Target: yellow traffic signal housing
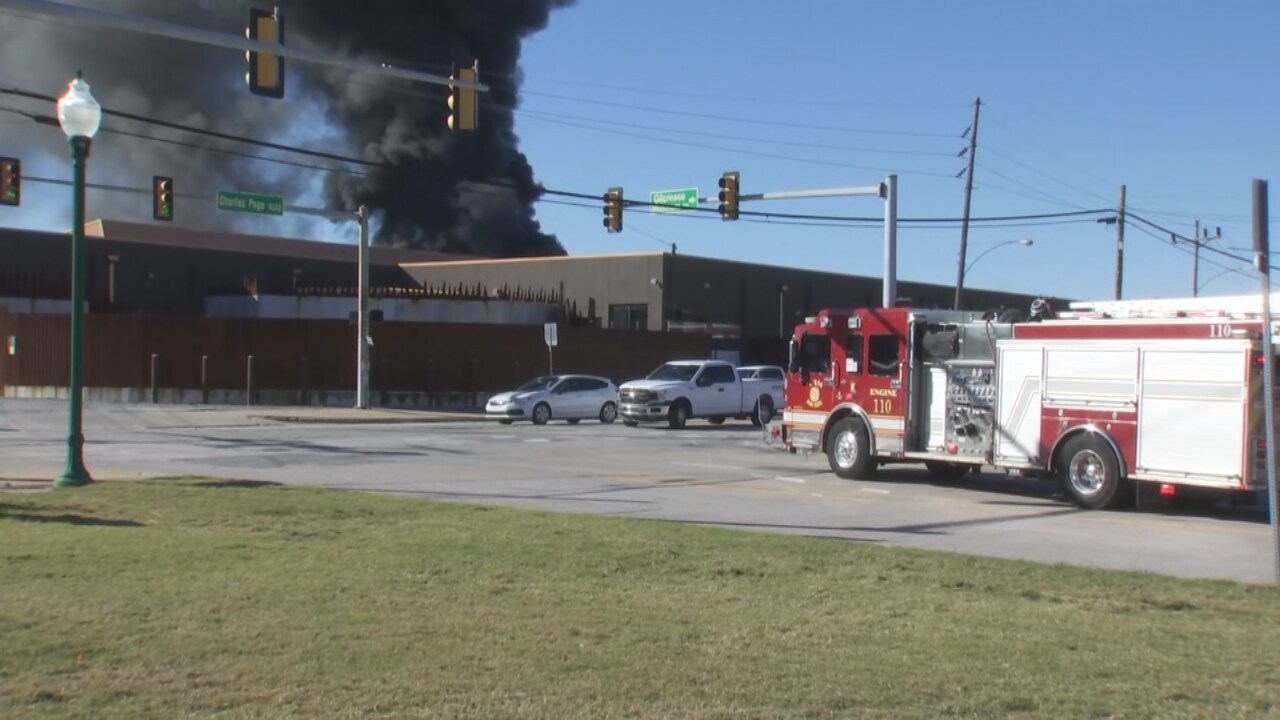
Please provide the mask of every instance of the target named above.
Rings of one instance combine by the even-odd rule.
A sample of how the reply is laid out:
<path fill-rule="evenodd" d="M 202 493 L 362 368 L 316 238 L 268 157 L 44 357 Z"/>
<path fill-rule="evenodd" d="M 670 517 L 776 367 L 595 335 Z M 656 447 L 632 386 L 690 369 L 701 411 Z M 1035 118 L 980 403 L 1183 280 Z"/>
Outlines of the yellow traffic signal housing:
<path fill-rule="evenodd" d="M 724 172 L 719 182 L 720 191 L 719 196 L 719 213 L 724 220 L 735 220 L 739 218 L 739 183 L 740 175 L 738 171 Z"/>
<path fill-rule="evenodd" d="M 248 67 L 246 81 L 252 93 L 275 98 L 284 98 L 284 57 L 278 54 L 253 51 L 247 51 L 246 56 Z M 247 38 L 260 42 L 284 44 L 284 24 L 282 15 L 278 12 L 278 8 L 270 11 L 250 7 L 249 23 L 245 31 Z"/>
<path fill-rule="evenodd" d="M 621 232 L 623 227 L 622 213 L 623 201 L 623 187 L 613 187 L 608 190 L 604 197 L 605 203 L 603 224 L 610 233 Z"/>
<path fill-rule="evenodd" d="M 461 87 L 450 85 L 448 89 L 448 97 L 447 102 L 449 113 L 447 120 L 447 125 L 450 130 L 459 131 L 470 131 L 476 129 L 478 119 L 477 94 L 475 89 L 471 87 Z M 449 79 L 475 82 L 477 78 L 477 70 L 473 67 L 465 67 L 457 70 Z"/>
<path fill-rule="evenodd" d="M 0 161 L 0 205 L 19 206 L 21 201 L 21 161 L 16 158 L 2 157 Z"/>
<path fill-rule="evenodd" d="M 174 214 L 173 191 L 173 178 L 161 176 L 153 176 L 153 216 L 155 220 L 172 222 Z"/>

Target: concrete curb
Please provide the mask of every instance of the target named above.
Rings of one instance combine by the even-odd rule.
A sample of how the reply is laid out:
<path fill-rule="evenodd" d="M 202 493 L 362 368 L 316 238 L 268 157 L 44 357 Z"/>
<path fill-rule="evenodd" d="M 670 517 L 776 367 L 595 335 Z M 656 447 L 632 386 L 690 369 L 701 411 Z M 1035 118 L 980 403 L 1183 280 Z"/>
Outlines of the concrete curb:
<path fill-rule="evenodd" d="M 297 415 L 264 415 L 255 414 L 247 416 L 251 420 L 264 420 L 282 423 L 309 424 L 421 424 L 451 422 L 484 422 L 487 418 L 481 414 L 437 415 L 427 415 L 412 417 L 387 416 L 362 417 L 355 415 L 326 416 L 322 415 L 311 416 Z"/>

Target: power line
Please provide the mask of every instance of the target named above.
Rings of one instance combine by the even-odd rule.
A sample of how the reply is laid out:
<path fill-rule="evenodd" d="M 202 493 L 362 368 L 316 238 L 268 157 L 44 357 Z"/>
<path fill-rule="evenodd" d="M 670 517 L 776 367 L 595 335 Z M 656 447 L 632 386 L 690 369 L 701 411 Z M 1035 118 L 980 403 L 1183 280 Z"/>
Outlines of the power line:
<path fill-rule="evenodd" d="M 696 143 L 669 138 L 611 129 L 583 123 L 528 115 L 526 111 L 516 111 L 517 113 L 534 120 L 610 134 L 706 150 L 714 150 L 771 159 L 852 169 L 870 170 L 882 174 L 893 172 L 903 174 L 942 177 L 950 177 L 948 174 L 913 170 L 895 170 L 890 168 L 860 165 L 848 163 L 822 160 L 749 150 L 733 147 Z"/>
<path fill-rule="evenodd" d="M 765 125 L 784 127 L 850 133 L 912 137 L 945 138 L 955 138 L 952 133 L 934 133 L 816 125 L 782 121 L 777 121 L 674 110 L 600 100 L 592 100 L 551 93 L 545 93 L 523 90 L 522 95 L 549 98 L 573 102 L 638 111 L 739 123 Z"/>
<path fill-rule="evenodd" d="M 826 150 L 839 150 L 882 154 L 941 157 L 953 157 L 953 153 L 945 152 L 901 150 L 891 150 L 863 147 L 789 141 L 757 137 L 730 135 L 726 133 L 685 130 L 634 123 L 622 122 L 597 118 L 585 118 L 578 116 L 523 110 L 514 110 L 515 114 L 533 119 L 560 120 L 573 120 L 668 133 L 705 137 L 797 147 L 805 147 Z"/>
<path fill-rule="evenodd" d="M 538 81 L 555 84 L 656 95 L 742 102 L 748 103 L 840 108 L 881 108 L 966 107 L 952 103 L 886 103 L 819 101 L 815 100 L 783 99 L 762 95 L 752 96 L 742 96 L 666 89 L 644 88 L 596 83 L 550 79 L 540 76 Z"/>
<path fill-rule="evenodd" d="M 1130 212 L 1126 212 L 1126 216 L 1162 232 L 1166 233 L 1170 236 L 1186 242 L 1197 242 L 1197 241 L 1175 232 Z M 1213 245 L 1205 244 L 1201 244 L 1201 249 L 1218 255 L 1236 260 L 1242 263 L 1249 264 L 1252 260 L 1226 251 Z M 1280 270 L 1280 266 L 1270 265 L 1269 270 Z"/>
<path fill-rule="evenodd" d="M 125 112 L 108 109 L 103 107 L 102 114 L 215 138 L 267 148 L 370 167 L 378 167 L 383 164 L 334 154 L 243 137 L 166 121 Z M 57 99 L 52 96 L 8 87 L 0 87 L 0 94 L 4 94 L 56 103 Z M 38 122 L 48 124 L 43 118 L 48 116 L 41 116 L 41 118 L 32 117 Z"/>

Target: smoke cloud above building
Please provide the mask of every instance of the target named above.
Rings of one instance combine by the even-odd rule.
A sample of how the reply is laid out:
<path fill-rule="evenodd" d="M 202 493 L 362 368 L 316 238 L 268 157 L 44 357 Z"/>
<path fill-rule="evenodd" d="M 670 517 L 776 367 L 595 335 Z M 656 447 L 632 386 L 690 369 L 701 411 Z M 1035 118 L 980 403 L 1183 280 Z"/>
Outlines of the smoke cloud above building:
<path fill-rule="evenodd" d="M 513 119 L 521 77 L 519 61 L 522 40 L 545 26 L 554 10 L 572 4 L 572 0 L 372 0 L 368 1 L 298 0 L 280 2 L 288 44 L 440 75 L 475 61 L 490 92 L 479 94 L 479 127 L 471 133 L 447 129 L 447 87 L 287 60 L 286 97 L 280 101 L 251 95 L 242 80 L 246 68 L 243 53 L 121 30 L 109 30 L 65 19 L 6 14 L 0 26 L 0 64 L 12 70 L 0 78 L 0 85 L 59 95 L 72 75 L 81 68 L 103 107 L 220 132 L 359 158 L 377 167 L 360 166 L 227 142 L 107 116 L 89 165 L 91 182 L 147 187 L 151 174 L 173 175 L 178 193 L 209 193 L 209 207 L 180 201 L 178 221 L 200 220 L 202 225 L 231 222 L 211 209 L 215 189 L 238 189 L 284 195 L 287 201 L 320 196 L 330 209 L 348 211 L 363 203 L 375 214 L 376 242 L 443 251 L 498 256 L 564 254 L 563 246 L 534 219 L 533 204 L 541 192 L 528 159 L 520 152 Z M 243 32 L 250 5 L 207 0 L 101 0 L 83 6 L 231 34 Z M 8 155 L 30 146 L 49 157 L 65 156 L 65 139 L 58 130 L 6 114 L 0 127 L 0 148 Z M 114 196 L 99 203 L 98 214 L 137 221 L 143 199 Z M 6 107 L 52 114 L 50 108 L 4 96 Z M 292 164 L 269 163 L 247 158 L 248 154 L 272 157 Z M 215 151 L 190 148 L 194 143 Z"/>

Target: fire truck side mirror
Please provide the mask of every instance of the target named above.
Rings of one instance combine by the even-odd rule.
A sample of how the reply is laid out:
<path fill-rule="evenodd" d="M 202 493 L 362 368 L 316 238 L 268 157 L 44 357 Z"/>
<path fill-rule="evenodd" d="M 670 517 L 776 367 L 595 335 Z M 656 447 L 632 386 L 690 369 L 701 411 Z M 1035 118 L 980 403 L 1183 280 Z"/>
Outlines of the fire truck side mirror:
<path fill-rule="evenodd" d="M 795 362 L 791 362 L 788 367 L 788 372 L 792 374 L 800 373 L 801 367 L 799 363 Z"/>

